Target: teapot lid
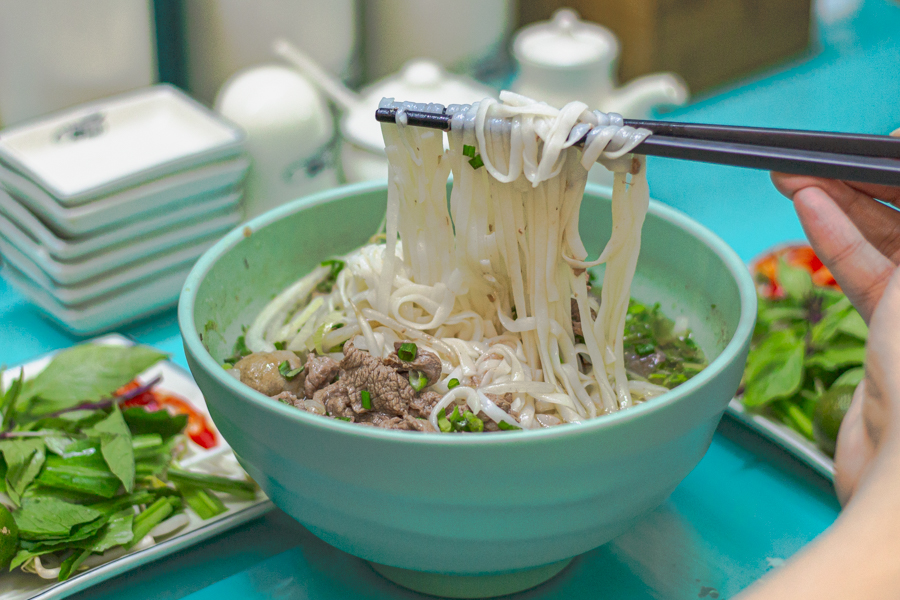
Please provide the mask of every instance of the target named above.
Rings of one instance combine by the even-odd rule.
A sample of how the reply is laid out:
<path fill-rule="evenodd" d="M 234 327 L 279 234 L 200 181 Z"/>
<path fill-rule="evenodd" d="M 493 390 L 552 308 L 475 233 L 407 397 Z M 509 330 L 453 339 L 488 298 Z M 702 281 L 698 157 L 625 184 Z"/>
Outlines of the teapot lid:
<path fill-rule="evenodd" d="M 518 60 L 550 67 L 578 67 L 612 60 L 618 55 L 619 47 L 618 40 L 610 30 L 597 24 L 580 20 L 578 13 L 571 9 L 564 8 L 555 12 L 551 20 L 537 23 L 524 28 L 514 37 L 513 52 Z"/>
<path fill-rule="evenodd" d="M 341 125 L 342 134 L 349 142 L 373 152 L 384 153 L 384 144 L 380 123 L 375 120 L 374 116 L 382 97 L 393 97 L 400 101 L 439 103 L 444 105 L 472 103 L 497 94 L 494 90 L 466 77 L 449 74 L 436 62 L 424 59 L 415 59 L 410 61 L 397 73 L 386 77 L 361 90 L 362 101 L 343 118 Z"/>

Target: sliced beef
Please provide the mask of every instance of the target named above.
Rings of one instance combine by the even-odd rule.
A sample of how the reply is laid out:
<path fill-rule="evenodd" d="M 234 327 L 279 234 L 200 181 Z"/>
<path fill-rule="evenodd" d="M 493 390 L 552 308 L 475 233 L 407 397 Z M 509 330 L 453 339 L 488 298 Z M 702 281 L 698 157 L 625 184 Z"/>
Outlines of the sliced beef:
<path fill-rule="evenodd" d="M 430 423 L 427 419 L 419 418 L 415 418 L 409 415 L 401 416 L 392 416 L 385 413 L 377 412 L 367 412 L 359 417 L 356 422 L 361 424 L 390 429 L 413 431 L 425 431 L 430 432 L 434 431 Z"/>
<path fill-rule="evenodd" d="M 574 335 L 583 337 L 583 330 L 579 311 L 576 299 L 572 297 L 571 302 L 571 316 L 573 327 L 573 331 Z M 597 314 L 594 309 L 590 309 L 592 318 L 596 319 Z"/>
<path fill-rule="evenodd" d="M 331 383 L 339 373 L 340 367 L 339 363 L 331 357 L 325 356 L 318 356 L 312 352 L 308 355 L 304 371 L 305 375 L 304 391 L 307 397 L 312 398 L 317 390 Z"/>
<path fill-rule="evenodd" d="M 299 368 L 302 364 L 299 357 L 291 351 L 285 350 L 270 352 L 258 352 L 250 354 L 235 363 L 234 367 L 240 374 L 241 382 L 268 396 L 274 396 L 282 392 L 298 393 L 303 387 L 304 379 L 303 372 L 288 380 L 279 372 L 279 366 L 286 360 L 292 370 Z"/>
<path fill-rule="evenodd" d="M 442 364 L 440 358 L 435 354 L 431 352 L 423 350 L 418 350 L 414 361 L 405 361 L 399 358 L 398 351 L 404 342 L 394 342 L 395 351 L 383 360 L 385 364 L 392 367 L 401 373 L 407 373 L 412 370 L 418 371 L 426 377 L 429 385 L 436 383 L 439 380 L 442 373 Z"/>
<path fill-rule="evenodd" d="M 340 372 L 338 381 L 315 392 L 314 399 L 321 400 L 329 411 L 346 416 L 346 411 L 351 410 L 358 414 L 368 410 L 399 416 L 409 414 L 415 417 L 427 417 L 432 406 L 440 399 L 440 395 L 435 393 L 419 394 L 410 384 L 408 378 L 380 359 L 364 351 L 358 350 L 351 342 L 344 346 L 344 357 L 340 363 Z M 371 409 L 362 408 L 361 395 L 362 390 L 368 391 L 371 402 Z"/>
<path fill-rule="evenodd" d="M 644 356 L 640 356 L 633 352 L 625 352 L 625 366 L 627 370 L 645 378 L 649 377 L 657 368 L 661 364 L 665 362 L 667 358 L 666 354 L 657 348 L 654 352 Z"/>

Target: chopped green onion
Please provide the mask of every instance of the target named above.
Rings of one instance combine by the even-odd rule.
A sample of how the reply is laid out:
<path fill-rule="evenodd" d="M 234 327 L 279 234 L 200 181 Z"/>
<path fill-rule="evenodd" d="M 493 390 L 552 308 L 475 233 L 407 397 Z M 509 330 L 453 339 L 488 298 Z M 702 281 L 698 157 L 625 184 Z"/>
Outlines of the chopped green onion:
<path fill-rule="evenodd" d="M 471 145 L 465 145 L 464 144 L 462 154 L 470 158 L 474 158 L 476 155 L 476 150 L 475 146 Z"/>
<path fill-rule="evenodd" d="M 339 259 L 328 259 L 319 264 L 322 266 L 330 266 L 330 271 L 323 281 L 319 282 L 316 287 L 317 291 L 324 293 L 330 293 L 336 281 L 338 274 L 342 271 L 345 266 L 345 262 Z"/>
<path fill-rule="evenodd" d="M 180 485 L 179 489 L 185 502 L 194 510 L 201 519 L 205 520 L 226 512 L 227 508 L 222 501 L 209 490 L 199 488 L 189 485 Z"/>
<path fill-rule="evenodd" d="M 303 365 L 295 369 L 291 369 L 290 363 L 286 360 L 279 364 L 278 370 L 280 374 L 286 379 L 292 379 L 301 373 L 304 369 Z"/>
<path fill-rule="evenodd" d="M 172 467 L 167 472 L 167 479 L 178 486 L 188 485 L 203 489 L 218 491 L 237 497 L 251 500 L 255 498 L 257 488 L 254 482 L 243 479 L 235 479 L 203 473 L 186 471 Z"/>
<path fill-rule="evenodd" d="M 635 352 L 640 356 L 646 356 L 655 352 L 655 345 L 646 343 L 644 344 L 640 344 L 635 347 Z"/>
<path fill-rule="evenodd" d="M 283 341 L 275 341 L 274 344 L 275 349 L 280 351 L 286 349 L 286 343 Z"/>
<path fill-rule="evenodd" d="M 427 387 L 428 383 L 428 379 L 420 371 L 414 370 L 409 371 L 409 382 L 412 387 L 418 392 Z"/>
<path fill-rule="evenodd" d="M 367 410 L 369 410 L 372 408 L 370 392 L 366 390 L 362 390 L 360 393 L 362 407 Z"/>
<path fill-rule="evenodd" d="M 340 420 L 349 422 L 352 420 L 348 417 L 338 416 L 333 417 L 338 420 Z"/>
<path fill-rule="evenodd" d="M 472 168 L 476 170 L 484 165 L 484 163 L 480 155 L 480 154 L 469 160 L 469 163 Z"/>
<path fill-rule="evenodd" d="M 499 421 L 498 424 L 499 429 L 506 431 L 507 430 L 521 430 L 521 428 L 510 424 L 504 421 Z"/>
<path fill-rule="evenodd" d="M 474 432 L 481 432 L 484 430 L 484 426 L 483 421 L 476 416 L 470 411 L 466 410 L 464 414 L 465 420 L 465 427 L 467 431 Z"/>
<path fill-rule="evenodd" d="M 452 431 L 452 426 L 447 418 L 445 413 L 445 409 L 441 409 L 438 415 L 437 420 L 439 428 L 441 432 L 448 433 Z"/>
<path fill-rule="evenodd" d="M 416 359 L 417 353 L 417 347 L 415 343 L 405 342 L 401 345 L 398 351 L 398 357 L 402 360 L 406 362 L 410 362 Z"/>
<path fill-rule="evenodd" d="M 173 506 L 167 498 L 163 497 L 156 500 L 155 502 L 134 518 L 132 527 L 133 533 L 133 537 L 131 541 L 122 546 L 127 550 L 136 544 L 142 539 L 158 524 L 167 518 L 174 510 Z"/>
<path fill-rule="evenodd" d="M 224 362 L 223 365 L 222 364 L 224 370 L 229 370 L 233 368 L 233 364 L 226 362 Z"/>
<path fill-rule="evenodd" d="M 456 378 L 453 378 L 448 381 L 447 386 L 449 390 L 451 390 L 460 385 L 460 381 Z"/>

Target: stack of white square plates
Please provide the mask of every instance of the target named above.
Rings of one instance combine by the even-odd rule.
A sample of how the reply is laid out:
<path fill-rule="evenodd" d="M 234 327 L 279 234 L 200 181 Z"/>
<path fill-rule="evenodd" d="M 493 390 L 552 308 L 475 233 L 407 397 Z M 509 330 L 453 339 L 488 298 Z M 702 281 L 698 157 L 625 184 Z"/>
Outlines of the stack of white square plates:
<path fill-rule="evenodd" d="M 242 131 L 171 86 L 161 85 L 83 106 L 32 123 L 0 131 L 0 251 L 3 275 L 47 314 L 75 334 L 86 335 L 109 329 L 174 305 L 192 263 L 222 235 L 241 221 L 242 184 L 249 167 Z"/>

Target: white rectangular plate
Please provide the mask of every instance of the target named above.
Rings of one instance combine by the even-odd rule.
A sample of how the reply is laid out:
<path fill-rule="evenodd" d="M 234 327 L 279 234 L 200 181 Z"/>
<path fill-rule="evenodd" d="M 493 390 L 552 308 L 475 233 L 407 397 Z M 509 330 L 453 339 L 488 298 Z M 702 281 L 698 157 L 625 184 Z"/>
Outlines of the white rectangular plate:
<path fill-rule="evenodd" d="M 79 237 L 120 226 L 132 224 L 137 221 L 167 213 L 176 206 L 182 206 L 187 199 L 197 203 L 205 202 L 242 182 L 247 173 L 250 163 L 246 157 L 238 157 L 201 166 L 169 175 L 105 196 L 85 205 L 68 207 L 59 205 L 48 193 L 26 177 L 0 165 L 0 184 L 17 200 L 26 206 L 61 237 Z"/>
<path fill-rule="evenodd" d="M 128 553 L 121 557 L 78 574 L 64 582 L 49 581 L 17 570 L 0 574 L 0 600 L 24 600 L 28 599 L 53 600 L 62 598 L 192 545 L 257 517 L 272 509 L 273 505 L 260 490 L 256 499 L 251 501 L 232 499 L 226 496 L 222 498 L 228 508 L 226 512 L 205 522 L 188 510 L 191 522 L 174 535 L 146 549 Z M 190 375 L 174 363 L 163 361 L 139 376 L 140 381 L 146 382 L 159 375 L 163 378 L 158 387 L 187 399 L 194 407 L 208 416 L 205 400 Z M 201 465 L 205 457 L 227 466 L 235 457 L 220 434 L 218 446 L 210 451 L 191 445 L 193 455 L 181 462 L 191 461 Z M 34 376 L 48 365 L 55 352 L 23 365 L 26 377 Z M 93 344 L 128 345 L 133 343 L 122 335 L 113 334 L 92 340 Z M 4 388 L 19 374 L 19 366 L 7 370 L 3 375 Z M 239 468 L 235 461 L 233 466 L 220 474 L 233 477 Z"/>
<path fill-rule="evenodd" d="M 749 412 L 737 398 L 731 400 L 726 410 L 728 414 L 749 428 L 777 445 L 830 481 L 834 482 L 834 464 L 833 460 L 807 439 L 784 425 L 761 415 Z"/>
<path fill-rule="evenodd" d="M 57 235 L 24 205 L 0 187 L 0 233 L 14 226 L 35 245 L 41 248 L 41 254 L 54 261 L 76 261 L 107 252 L 118 251 L 128 245 L 130 254 L 134 254 L 132 247 L 138 241 L 142 242 L 165 235 L 197 222 L 225 214 L 241 215 L 241 192 L 230 189 L 218 194 L 211 194 L 206 202 L 199 201 L 195 198 L 168 206 L 167 212 L 148 218 L 141 218 L 94 235 L 77 238 L 65 238 Z"/>
<path fill-rule="evenodd" d="M 65 306 L 57 298 L 34 282 L 8 262 L 4 262 L 0 268 L 0 274 L 33 303 L 40 311 L 74 335 L 82 337 L 108 331 L 120 326 L 159 312 L 173 306 L 177 303 L 182 287 L 193 265 L 188 264 L 146 279 L 125 290 L 104 297 L 93 302 L 73 307 Z"/>
<path fill-rule="evenodd" d="M 208 214 L 204 219 L 167 229 L 152 236 L 138 236 L 129 243 L 75 261 L 59 261 L 49 256 L 46 250 L 0 214 L 0 253 L 20 270 L 28 274 L 37 283 L 57 296 L 64 304 L 71 305 L 88 301 L 184 262 L 196 260 L 207 248 L 240 222 L 242 217 L 239 211 L 233 209 L 217 214 Z M 240 199 L 240 193 L 231 193 L 229 201 L 235 203 Z"/>
<path fill-rule="evenodd" d="M 241 152 L 244 138 L 243 132 L 174 87 L 163 84 L 70 109 L 44 119 L 0 132 L 0 158 L 43 188 L 65 207 L 82 204 L 103 195 L 206 162 L 236 155 Z"/>

